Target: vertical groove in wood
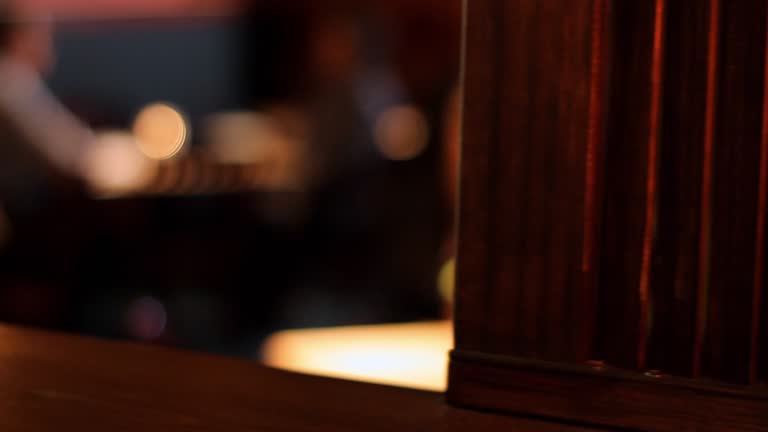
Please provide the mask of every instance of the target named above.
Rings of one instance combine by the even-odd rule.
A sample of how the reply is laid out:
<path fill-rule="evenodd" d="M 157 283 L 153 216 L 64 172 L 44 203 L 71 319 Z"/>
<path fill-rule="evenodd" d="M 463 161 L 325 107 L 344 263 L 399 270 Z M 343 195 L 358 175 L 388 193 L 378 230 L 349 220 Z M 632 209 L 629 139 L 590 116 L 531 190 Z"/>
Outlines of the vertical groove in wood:
<path fill-rule="evenodd" d="M 710 247 L 707 321 L 703 352 L 702 376 L 732 383 L 745 384 L 749 382 L 749 372 L 755 265 L 755 240 L 758 205 L 762 132 L 763 128 L 763 101 L 766 18 L 766 0 L 747 0 L 736 2 L 727 2 L 720 0 L 720 21 L 719 60 L 715 141 L 712 151 L 711 241 Z"/>
<path fill-rule="evenodd" d="M 710 12 L 708 34 L 707 86 L 706 91 L 704 149 L 701 195 L 701 205 L 699 251 L 699 264 L 694 348 L 693 353 L 693 377 L 700 377 L 702 368 L 704 339 L 707 325 L 711 235 L 712 215 L 713 149 L 715 139 L 715 132 L 717 109 L 718 74 L 719 52 L 720 22 L 720 0 L 710 0 Z"/>
<path fill-rule="evenodd" d="M 760 167 L 758 201 L 758 209 L 756 219 L 755 252 L 751 319 L 749 380 L 750 384 L 756 384 L 759 378 L 758 364 L 760 353 L 760 335 L 765 253 L 765 240 L 766 206 L 768 202 L 768 23 L 766 27 L 766 52 L 764 64 L 763 116 L 760 155 Z M 766 22 L 768 22 L 768 11 L 766 17 Z"/>
<path fill-rule="evenodd" d="M 574 351 L 578 352 L 578 358 L 583 361 L 591 359 L 594 354 L 594 338 L 596 322 L 595 318 L 597 271 L 599 264 L 597 248 L 599 235 L 600 189 L 602 156 L 605 139 L 606 88 L 608 63 L 607 54 L 609 19 L 609 0 L 594 0 L 592 7 L 591 64 L 590 95 L 587 148 L 586 147 L 584 186 L 585 190 L 582 264 L 583 285 L 581 294 L 572 300 L 580 304 L 579 310 L 584 324 L 574 339 L 575 344 Z"/>
<path fill-rule="evenodd" d="M 649 143 L 653 134 L 650 121 L 652 109 L 654 40 L 656 16 L 656 1 L 616 1 L 612 3 L 611 62 L 609 105 L 606 115 L 607 132 L 603 167 L 604 171 L 602 213 L 600 244 L 600 265 L 598 288 L 597 330 L 595 338 L 596 358 L 617 367 L 638 369 L 638 348 L 640 344 L 641 317 L 640 294 L 644 239 L 643 235 L 646 224 L 648 183 Z"/>
<path fill-rule="evenodd" d="M 658 212 L 651 271 L 650 296 L 652 300 L 653 320 L 648 349 L 648 368 L 672 375 L 691 376 L 694 333 L 700 207 L 700 194 L 704 131 L 707 52 L 708 1 L 694 0 L 677 0 L 667 3 L 665 40 L 664 105 L 664 118 L 659 159 Z"/>
<path fill-rule="evenodd" d="M 605 0 L 595 0 L 593 8 L 593 16 L 591 65 L 589 125 L 585 164 L 585 195 L 583 248 L 582 261 L 582 272 L 591 273 L 595 266 L 595 239 L 597 235 L 597 170 L 596 153 L 598 148 L 602 143 L 603 131 L 601 127 L 603 110 L 603 93 L 602 82 L 603 78 L 602 37 L 603 26 L 600 21 L 604 14 Z"/>
<path fill-rule="evenodd" d="M 654 30 L 652 54 L 651 77 L 650 125 L 649 130 L 646 194 L 645 223 L 643 236 L 642 259 L 639 288 L 640 308 L 639 332 L 637 356 L 637 365 L 640 370 L 647 368 L 647 350 L 651 321 L 650 278 L 652 253 L 654 244 L 658 206 L 657 187 L 658 159 L 660 140 L 660 128 L 662 120 L 663 77 L 664 59 L 664 45 L 666 0 L 656 0 L 655 5 Z"/>

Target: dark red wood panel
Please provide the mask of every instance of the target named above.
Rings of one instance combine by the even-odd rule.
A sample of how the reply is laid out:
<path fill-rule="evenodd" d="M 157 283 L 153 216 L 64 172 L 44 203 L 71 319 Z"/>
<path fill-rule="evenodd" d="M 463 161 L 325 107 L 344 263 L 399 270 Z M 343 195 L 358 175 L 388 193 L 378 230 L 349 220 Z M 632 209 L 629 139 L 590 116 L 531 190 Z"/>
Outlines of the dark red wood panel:
<path fill-rule="evenodd" d="M 586 359 L 583 347 L 591 339 L 593 313 L 589 312 L 590 283 L 583 273 L 586 217 L 598 217 L 585 206 L 591 164 L 602 133 L 590 133 L 591 118 L 602 107 L 591 99 L 602 95 L 589 84 L 595 80 L 592 51 L 595 37 L 605 36 L 593 33 L 594 1 L 582 0 L 563 3 L 525 1 L 467 2 L 467 26 L 483 29 L 468 35 L 466 53 L 464 119 L 464 134 L 462 170 L 462 196 L 459 285 L 475 287 L 458 293 L 456 319 L 458 323 L 457 344 L 464 349 L 548 358 Z M 563 316 L 562 322 L 553 322 L 546 317 Z"/>
<path fill-rule="evenodd" d="M 655 416 L 641 412 L 656 410 L 666 423 L 659 430 L 711 424 L 710 411 L 720 403 L 727 411 L 724 429 L 764 430 L 768 424 L 758 413 L 768 409 L 765 381 L 768 377 L 768 307 L 765 300 L 766 225 L 768 214 L 768 117 L 766 55 L 768 1 L 680 0 L 605 0 L 562 2 L 467 0 L 464 150 L 456 362 L 472 360 L 453 369 L 450 399 L 464 404 L 579 420 L 608 415 L 610 425 L 654 429 Z M 615 389 L 600 404 L 576 403 L 590 397 L 595 379 L 602 380 L 607 369 Z M 550 362 L 544 376 L 516 385 L 531 371 L 519 368 L 521 362 Z M 739 396 L 753 401 L 746 412 L 728 398 Z M 558 383 L 558 378 L 575 367 L 579 378 Z M 678 391 L 680 386 L 697 388 L 696 392 Z M 551 391 L 559 391 L 564 399 L 552 399 Z M 567 399 L 580 409 L 562 405 Z"/>
<path fill-rule="evenodd" d="M 768 431 L 768 415 L 766 394 L 759 396 L 736 387 L 700 383 L 694 380 L 664 379 L 632 374 L 607 368 L 599 370 L 578 366 L 567 366 L 536 361 L 501 359 L 476 356 L 455 356 L 451 365 L 451 377 L 458 381 L 449 396 L 455 402 L 476 408 L 499 410 L 581 422 L 605 427 L 610 430 L 663 431 L 702 431 L 712 432 L 735 431 Z"/>
<path fill-rule="evenodd" d="M 721 33 L 716 131 L 716 139 L 712 151 L 713 161 L 711 211 L 712 216 L 707 331 L 704 345 L 702 375 L 712 378 L 742 383 L 748 383 L 751 350 L 752 308 L 755 268 L 755 245 L 759 190 L 762 133 L 766 24 L 766 2 L 761 0 L 745 1 L 722 1 L 721 6 Z"/>
<path fill-rule="evenodd" d="M 766 313 L 766 270 L 766 231 L 768 219 L 768 97 L 764 97 L 768 94 L 768 43 L 766 43 L 766 62 L 764 66 L 764 83 L 763 118 L 760 157 L 760 169 L 758 190 L 756 224 L 755 247 L 755 264 L 753 281 L 751 326 L 749 379 L 751 383 L 764 382 L 768 375 L 768 365 L 765 361 L 763 351 L 767 344 L 765 323 L 768 323 Z"/>
<path fill-rule="evenodd" d="M 699 243 L 701 228 L 701 191 L 704 155 L 707 110 L 708 58 L 711 1 L 683 0 L 668 3 L 667 8 L 664 113 L 660 153 L 658 214 L 656 224 L 656 239 L 651 272 L 651 297 L 653 301 L 652 323 L 649 340 L 648 368 L 683 376 L 692 376 L 693 365 L 699 266 Z"/>
<path fill-rule="evenodd" d="M 470 350 L 481 350 L 488 345 L 490 325 L 487 321 L 493 288 L 489 274 L 490 256 L 493 239 L 493 218 L 491 196 L 491 186 L 495 181 L 491 174 L 491 165 L 499 142 L 499 97 L 502 32 L 501 2 L 468 2 L 465 6 L 465 25 L 478 30 L 466 33 L 463 63 L 467 65 L 463 72 L 463 129 L 474 131 L 471 137 L 465 136 L 462 145 L 460 191 L 462 204 L 460 211 L 460 232 L 458 256 L 462 264 L 457 270 L 457 285 L 469 288 L 457 290 L 455 303 L 456 343 Z M 505 329 L 499 328 L 499 338 L 507 338 L 502 333 Z"/>
<path fill-rule="evenodd" d="M 659 102 L 664 90 L 659 75 L 663 59 L 655 50 L 660 49 L 657 42 L 664 32 L 665 1 L 613 2 L 614 35 L 609 110 L 602 123 L 608 132 L 605 157 L 605 178 L 602 223 L 602 240 L 600 254 L 599 305 L 596 358 L 614 365 L 630 368 L 638 368 L 646 361 L 640 347 L 647 342 L 649 304 L 647 280 L 648 269 L 643 257 L 653 245 L 646 240 L 657 212 L 656 181 L 661 106 Z"/>

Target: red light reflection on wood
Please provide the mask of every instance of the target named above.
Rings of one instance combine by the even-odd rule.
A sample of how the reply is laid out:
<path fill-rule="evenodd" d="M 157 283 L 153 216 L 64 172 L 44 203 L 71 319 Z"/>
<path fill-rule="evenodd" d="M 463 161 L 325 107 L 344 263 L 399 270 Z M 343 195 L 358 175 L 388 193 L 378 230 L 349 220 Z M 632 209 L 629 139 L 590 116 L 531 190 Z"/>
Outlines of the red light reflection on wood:
<path fill-rule="evenodd" d="M 654 30 L 651 87 L 651 96 L 648 162 L 647 188 L 641 271 L 639 286 L 640 310 L 640 323 L 638 347 L 638 368 L 645 369 L 647 361 L 647 351 L 651 310 L 649 297 L 650 285 L 651 259 L 655 234 L 656 217 L 658 204 L 657 184 L 658 158 L 662 109 L 661 111 L 663 92 L 664 42 L 666 6 L 666 0 L 656 0 Z"/>
<path fill-rule="evenodd" d="M 702 353 L 705 340 L 708 304 L 709 279 L 711 250 L 712 200 L 713 151 L 715 136 L 719 49 L 720 19 L 720 0 L 711 0 L 710 7 L 710 21 L 708 37 L 708 53 L 704 152 L 702 180 L 701 219 L 699 253 L 699 269 L 697 293 L 696 322 L 696 329 L 693 356 L 693 377 L 701 376 L 702 362 Z"/>

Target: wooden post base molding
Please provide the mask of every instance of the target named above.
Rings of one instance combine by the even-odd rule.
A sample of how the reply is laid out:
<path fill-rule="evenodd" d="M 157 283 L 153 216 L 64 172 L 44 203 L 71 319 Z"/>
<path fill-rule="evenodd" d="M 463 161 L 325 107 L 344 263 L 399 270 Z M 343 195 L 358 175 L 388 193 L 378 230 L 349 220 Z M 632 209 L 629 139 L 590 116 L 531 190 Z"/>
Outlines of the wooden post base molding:
<path fill-rule="evenodd" d="M 768 389 L 761 387 L 752 388 L 660 375 L 655 371 L 640 373 L 609 368 L 599 363 L 573 365 L 470 352 L 454 351 L 451 356 L 450 383 L 447 398 L 450 403 L 473 408 L 575 422 L 596 427 L 619 427 L 633 430 L 676 431 L 685 430 L 708 431 L 757 431 L 768 430 Z"/>

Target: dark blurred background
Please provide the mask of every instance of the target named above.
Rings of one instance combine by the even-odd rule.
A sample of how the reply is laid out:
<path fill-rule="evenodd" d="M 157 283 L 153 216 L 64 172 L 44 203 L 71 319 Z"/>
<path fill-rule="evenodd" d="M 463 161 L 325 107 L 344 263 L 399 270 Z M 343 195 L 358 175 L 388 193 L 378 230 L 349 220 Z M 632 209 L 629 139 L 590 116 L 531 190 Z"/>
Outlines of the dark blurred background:
<path fill-rule="evenodd" d="M 0 317 L 1 321 L 101 336 L 145 341 L 237 355 L 255 356 L 263 339 L 274 331 L 292 328 L 415 321 L 444 318 L 445 305 L 438 293 L 437 278 L 440 267 L 451 255 L 452 157 L 446 158 L 455 130 L 447 113 L 458 78 L 460 0 L 268 1 L 133 0 L 113 1 L 60 0 L 48 2 L 54 15 L 56 66 L 46 80 L 53 94 L 94 131 L 94 141 L 82 158 L 82 188 L 67 189 L 17 210 L 0 195 Z M 161 138 L 180 132 L 184 139 L 169 144 Z"/>

